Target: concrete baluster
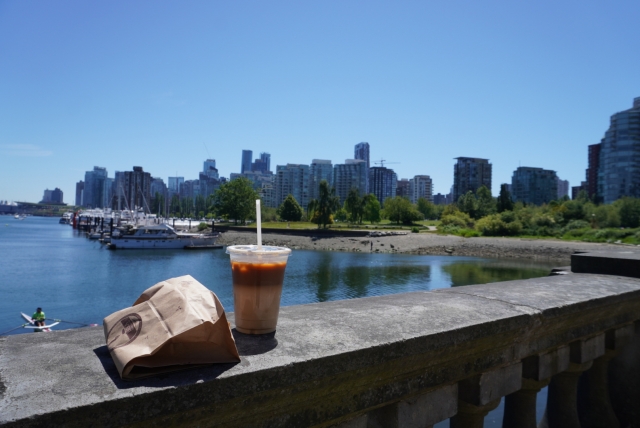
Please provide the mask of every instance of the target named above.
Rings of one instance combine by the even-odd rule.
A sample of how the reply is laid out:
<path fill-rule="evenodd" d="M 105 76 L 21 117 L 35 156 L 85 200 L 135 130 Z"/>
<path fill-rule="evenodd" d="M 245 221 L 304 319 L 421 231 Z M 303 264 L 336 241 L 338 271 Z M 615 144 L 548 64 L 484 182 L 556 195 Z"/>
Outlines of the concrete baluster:
<path fill-rule="evenodd" d="M 488 413 L 499 406 L 501 399 L 497 399 L 481 406 L 476 406 L 459 400 L 458 407 L 458 414 L 451 419 L 450 424 L 450 428 L 484 428 L 484 419 Z"/>
<path fill-rule="evenodd" d="M 577 408 L 577 389 L 579 379 L 583 372 L 591 368 L 595 359 L 605 354 L 605 337 L 604 333 L 588 339 L 575 341 L 570 344 L 570 364 L 567 370 L 554 376 L 551 381 L 548 390 L 547 404 L 545 414 L 539 426 L 541 428 L 581 428 Z"/>
<path fill-rule="evenodd" d="M 505 397 L 505 408 L 502 428 L 536 428 L 537 424 L 536 415 L 536 401 L 538 392 L 550 383 L 550 378 L 540 382 L 523 378 L 522 383 L 522 389 Z"/>
<path fill-rule="evenodd" d="M 484 418 L 489 412 L 498 406 L 502 397 L 521 389 L 522 383 L 522 363 L 518 363 L 492 370 L 461 381 L 458 387 L 458 413 L 451 419 L 450 428 L 481 428 L 484 424 Z"/>
<path fill-rule="evenodd" d="M 608 373 L 609 383 L 609 391 L 613 408 L 622 427 L 640 426 L 640 387 L 640 321 L 635 321 L 635 332 L 630 339 L 628 344 L 622 349 L 620 353 L 609 365 Z"/>
<path fill-rule="evenodd" d="M 430 428 L 436 423 L 447 419 L 456 414 L 458 407 L 458 384 L 452 384 L 411 397 L 373 410 L 344 422 L 333 426 L 337 428 Z"/>
<path fill-rule="evenodd" d="M 535 428 L 537 424 L 536 415 L 536 407 L 537 393 L 544 387 L 548 385 L 553 375 L 565 371 L 569 367 L 570 357 L 570 351 L 568 346 L 563 346 L 549 352 L 528 357 L 523 360 L 522 385 L 522 389 L 505 397 L 505 409 L 502 428 Z"/>
<path fill-rule="evenodd" d="M 634 333 L 634 324 L 629 324 L 619 328 L 610 330 L 605 333 L 605 354 L 593 361 L 593 365 L 580 380 L 578 392 L 578 411 L 581 424 L 583 428 L 619 428 L 620 424 L 612 407 L 609 396 L 608 379 L 608 371 L 609 363 L 615 356 L 619 354 L 622 347 L 629 342 Z"/>

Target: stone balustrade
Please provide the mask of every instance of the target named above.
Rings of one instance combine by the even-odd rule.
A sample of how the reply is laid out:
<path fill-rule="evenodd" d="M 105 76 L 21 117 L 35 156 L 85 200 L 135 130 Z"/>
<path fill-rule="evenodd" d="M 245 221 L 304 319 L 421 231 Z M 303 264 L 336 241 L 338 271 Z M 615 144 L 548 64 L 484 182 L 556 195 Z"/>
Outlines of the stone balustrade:
<path fill-rule="evenodd" d="M 586 254 L 574 255 L 573 270 L 542 278 L 287 307 L 282 308 L 277 334 L 257 337 L 235 334 L 242 361 L 237 364 L 222 364 L 174 373 L 133 382 L 121 382 L 106 348 L 102 328 L 88 328 L 45 334 L 26 334 L 0 338 L 0 425 L 27 427 L 51 426 L 82 427 L 90 426 L 337 427 L 428 427 L 450 418 L 451 427 L 482 427 L 485 415 L 505 398 L 503 427 L 536 427 L 536 393 L 548 384 L 548 401 L 541 427 L 623 427 L 640 426 L 640 257 L 624 253 Z M 618 272 L 610 266 L 622 266 Z"/>

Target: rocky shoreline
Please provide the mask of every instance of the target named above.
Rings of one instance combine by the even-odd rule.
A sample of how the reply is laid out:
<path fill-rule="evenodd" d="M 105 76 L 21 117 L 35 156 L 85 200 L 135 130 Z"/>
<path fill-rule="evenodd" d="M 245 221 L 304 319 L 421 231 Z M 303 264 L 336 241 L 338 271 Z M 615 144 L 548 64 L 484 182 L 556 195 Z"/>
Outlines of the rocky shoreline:
<path fill-rule="evenodd" d="M 403 235 L 364 237 L 325 237 L 293 236 L 269 233 L 263 235 L 263 244 L 268 245 L 284 246 L 295 249 L 333 251 L 441 255 L 472 256 L 476 257 L 550 260 L 567 263 L 570 261 L 570 255 L 575 252 L 598 251 L 608 250 L 640 252 L 640 247 L 628 245 L 624 245 L 578 242 L 547 239 L 497 238 L 487 237 L 465 238 L 455 236 L 430 233 L 410 233 Z M 225 231 L 216 242 L 222 245 L 243 245 L 256 243 L 256 232 Z"/>

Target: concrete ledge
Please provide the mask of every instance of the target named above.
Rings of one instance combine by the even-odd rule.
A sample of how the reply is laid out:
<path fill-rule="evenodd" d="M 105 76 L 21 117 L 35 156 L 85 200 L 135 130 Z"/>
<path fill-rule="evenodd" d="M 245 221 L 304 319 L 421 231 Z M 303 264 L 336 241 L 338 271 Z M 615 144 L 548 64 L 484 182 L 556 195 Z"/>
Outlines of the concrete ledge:
<path fill-rule="evenodd" d="M 586 273 L 616 275 L 640 278 L 640 254 L 629 251 L 620 251 L 618 252 L 592 252 L 571 254 L 571 262 L 572 272 L 579 273 Z"/>
<path fill-rule="evenodd" d="M 288 307 L 282 309 L 276 335 L 255 337 L 235 334 L 242 361 L 237 365 L 224 364 L 132 382 L 121 382 L 105 346 L 102 329 L 94 328 L 0 338 L 0 425 L 25 427 L 46 426 L 188 426 L 328 426 L 345 422 L 373 409 L 403 401 L 411 404 L 416 397 L 493 370 L 509 372 L 526 357 L 543 355 L 582 339 L 588 348 L 600 349 L 600 334 L 640 319 L 640 279 L 599 275 L 572 274 L 527 280 Z"/>

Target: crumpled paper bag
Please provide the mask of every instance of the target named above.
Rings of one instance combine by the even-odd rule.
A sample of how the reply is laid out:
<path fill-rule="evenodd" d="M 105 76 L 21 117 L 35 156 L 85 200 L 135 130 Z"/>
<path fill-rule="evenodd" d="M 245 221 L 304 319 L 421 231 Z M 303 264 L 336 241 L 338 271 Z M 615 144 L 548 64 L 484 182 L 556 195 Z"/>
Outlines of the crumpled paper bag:
<path fill-rule="evenodd" d="M 160 282 L 144 291 L 131 307 L 116 312 L 106 317 L 103 322 L 107 346 L 122 379 L 129 380 L 206 364 L 239 362 L 240 358 L 224 310 L 217 296 L 189 275 Z"/>

